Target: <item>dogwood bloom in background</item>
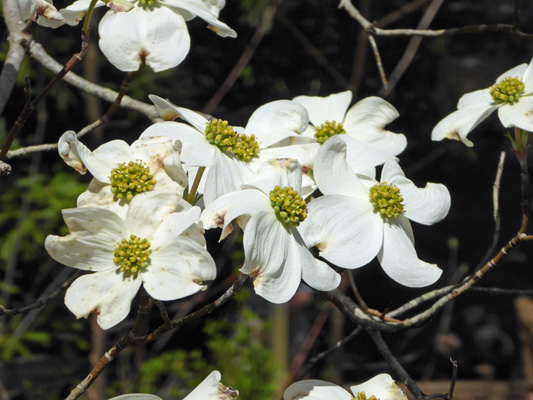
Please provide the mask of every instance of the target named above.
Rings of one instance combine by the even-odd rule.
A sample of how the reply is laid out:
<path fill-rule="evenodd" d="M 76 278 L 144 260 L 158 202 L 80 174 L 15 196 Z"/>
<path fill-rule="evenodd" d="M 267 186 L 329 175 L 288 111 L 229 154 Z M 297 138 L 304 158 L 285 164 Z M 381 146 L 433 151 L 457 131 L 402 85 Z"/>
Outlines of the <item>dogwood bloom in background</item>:
<path fill-rule="evenodd" d="M 439 278 L 442 272 L 436 265 L 427 263 L 418 259 L 414 246 L 414 238 L 409 219 L 427 225 L 433 224 L 443 219 L 447 214 L 450 207 L 450 196 L 446 187 L 440 184 L 428 183 L 425 188 L 417 188 L 405 175 L 395 160 L 391 159 L 384 164 L 380 182 L 365 177 L 359 176 L 350 169 L 347 159 L 347 144 L 338 139 L 324 156 L 316 160 L 314 173 L 319 189 L 325 195 L 309 202 L 309 217 L 301 225 L 301 232 L 308 247 L 316 246 L 325 259 L 343 268 L 352 269 L 367 265 L 376 255 L 386 274 L 399 283 L 409 287 L 420 287 L 432 284 Z"/>
<path fill-rule="evenodd" d="M 213 371 L 187 396 L 182 400 L 233 400 L 238 398 L 239 391 L 225 386 L 221 383 L 220 384 L 221 375 L 219 371 Z M 163 400 L 156 396 L 148 394 L 127 394 L 109 399 L 112 400 Z"/>
<path fill-rule="evenodd" d="M 392 156 L 401 153 L 407 145 L 407 138 L 402 134 L 394 133 L 384 129 L 386 125 L 396 119 L 399 115 L 396 109 L 383 99 L 376 97 L 369 97 L 361 100 L 348 109 L 353 97 L 351 90 L 323 97 L 298 96 L 292 100 L 302 105 L 308 110 L 310 121 L 312 125 L 304 134 L 315 137 L 319 143 L 323 143 L 334 135 L 348 136 L 371 147 L 388 153 Z"/>
<path fill-rule="evenodd" d="M 101 20 L 99 27 L 100 41 L 100 48 L 108 60 L 117 68 L 122 71 L 137 71 L 144 62 L 154 70 L 158 72 L 172 68 L 180 64 L 189 52 L 190 46 L 190 38 L 185 22 L 197 17 L 201 18 L 209 24 L 209 28 L 222 37 L 236 37 L 236 32 L 218 19 L 218 13 L 224 5 L 222 1 L 192 0 L 129 0 L 134 7 L 127 12 L 108 11 Z M 90 4 L 90 0 L 78 0 L 66 8 L 60 11 L 69 25 L 76 25 L 85 14 Z M 117 5 L 113 3 L 113 7 L 120 7 L 126 11 L 124 4 Z M 104 6 L 104 2 L 98 1 L 96 7 Z"/>
<path fill-rule="evenodd" d="M 432 140 L 439 141 L 445 138 L 461 141 L 468 147 L 472 147 L 473 143 L 466 136 L 492 113 L 497 109 L 499 119 L 505 128 L 515 127 L 533 133 L 533 60 L 529 65 L 522 64 L 509 70 L 498 77 L 495 84 L 489 88 L 476 91 L 463 95 L 460 99 L 457 106 L 458 110 L 447 116 L 436 125 L 432 132 Z"/>
<path fill-rule="evenodd" d="M 222 227 L 221 241 L 234 229 L 231 224 L 233 220 L 245 231 L 243 240 L 245 261 L 240 271 L 252 277 L 256 293 L 272 303 L 284 303 L 293 297 L 302 279 L 312 288 L 323 291 L 332 290 L 340 284 L 340 276 L 325 263 L 314 258 L 307 248 L 297 229 L 298 225 L 307 218 L 307 205 L 299 194 L 301 183 L 301 166 L 295 159 L 274 159 L 265 163 L 257 173 L 243 185 L 242 190 L 224 195 L 206 207 L 200 219 L 205 229 Z"/>
<path fill-rule="evenodd" d="M 187 184 L 187 176 L 181 165 L 180 155 L 181 143 L 168 138 L 159 136 L 139 139 L 130 146 L 122 140 L 114 140 L 106 143 L 91 152 L 84 144 L 79 141 L 73 131 L 67 131 L 60 138 L 58 145 L 59 154 L 67 164 L 83 174 L 88 170 L 94 177 L 86 192 L 82 193 L 78 199 L 78 207 L 95 206 L 106 208 L 112 210 L 122 216 L 126 213 L 128 204 L 134 196 L 149 192 L 162 190 L 167 191 L 180 198 Z"/>
<path fill-rule="evenodd" d="M 203 281 L 215 279 L 216 273 L 215 263 L 204 247 L 187 232 L 200 217 L 200 208 L 191 206 L 169 192 L 159 191 L 133 197 L 124 219 L 106 208 L 86 207 L 63 210 L 63 216 L 70 233 L 64 237 L 49 235 L 45 242 L 45 248 L 53 259 L 67 266 L 95 273 L 82 276 L 74 281 L 67 291 L 65 297 L 65 304 L 78 318 L 86 317 L 92 312 L 97 313 L 97 321 L 102 329 L 110 329 L 128 316 L 131 301 L 141 286 L 156 300 L 173 300 L 185 297 L 204 289 Z"/>
<path fill-rule="evenodd" d="M 319 380 L 305 380 L 296 382 L 290 385 L 284 393 L 283 400 L 367 400 L 371 399 L 382 400 L 406 400 L 407 396 L 396 384 L 390 375 L 386 374 L 380 374 L 364 383 L 350 387 L 353 395 L 344 389 L 334 384 Z"/>
<path fill-rule="evenodd" d="M 63 16 L 53 5 L 52 1 L 40 0 L 17 0 L 23 21 L 31 20 L 37 22 L 37 24 L 47 27 L 56 28 L 64 24 L 65 20 Z"/>

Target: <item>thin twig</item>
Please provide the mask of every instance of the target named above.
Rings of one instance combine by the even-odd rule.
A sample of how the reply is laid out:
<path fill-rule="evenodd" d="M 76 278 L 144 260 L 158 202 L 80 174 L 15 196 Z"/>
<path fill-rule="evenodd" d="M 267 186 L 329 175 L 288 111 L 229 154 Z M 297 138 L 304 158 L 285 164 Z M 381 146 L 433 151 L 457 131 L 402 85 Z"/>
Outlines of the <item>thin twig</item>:
<path fill-rule="evenodd" d="M 369 34 L 368 39 L 371 45 L 376 62 L 377 66 L 383 86 L 384 90 L 388 90 L 388 84 L 385 72 L 382 63 L 381 57 L 378 49 L 377 44 L 373 36 L 374 35 Z"/>
<path fill-rule="evenodd" d="M 458 363 L 457 361 L 450 358 L 450 360 L 452 364 L 452 377 L 449 390 L 447 396 L 447 400 L 452 400 L 455 388 L 456 381 L 457 379 Z"/>
<path fill-rule="evenodd" d="M 169 316 L 168 312 L 165 306 L 161 301 L 153 299 L 154 304 L 156 305 L 159 310 L 161 318 L 162 318 L 165 324 L 171 324 L 171 320 Z"/>
<path fill-rule="evenodd" d="M 17 308 L 7 309 L 0 304 L 0 315 L 14 315 L 25 312 L 42 307 L 49 302 L 65 292 L 72 282 L 76 279 L 81 275 L 82 271 L 78 271 L 55 290 L 49 295 L 45 297 L 39 299 L 35 302 L 29 305 Z"/>

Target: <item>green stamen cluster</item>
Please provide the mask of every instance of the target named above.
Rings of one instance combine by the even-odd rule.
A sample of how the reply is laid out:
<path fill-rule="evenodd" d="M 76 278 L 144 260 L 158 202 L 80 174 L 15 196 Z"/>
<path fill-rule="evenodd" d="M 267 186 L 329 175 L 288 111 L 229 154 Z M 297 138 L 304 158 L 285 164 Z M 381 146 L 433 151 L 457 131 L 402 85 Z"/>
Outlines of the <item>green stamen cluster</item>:
<path fill-rule="evenodd" d="M 490 87 L 490 94 L 495 102 L 512 104 L 519 101 L 520 96 L 524 90 L 525 86 L 521 79 L 516 77 L 505 77 L 495 84 L 494 86 Z"/>
<path fill-rule="evenodd" d="M 400 193 L 399 188 L 394 185 L 390 185 L 386 183 L 380 183 L 370 188 L 370 200 L 374 208 L 374 212 L 381 214 L 385 218 L 394 218 L 399 216 L 404 212 L 403 198 Z"/>
<path fill-rule="evenodd" d="M 235 146 L 232 151 L 236 157 L 242 161 L 247 162 L 251 161 L 251 159 L 258 156 L 259 152 L 259 143 L 256 139 L 254 135 L 249 136 L 245 134 L 236 134 Z"/>
<path fill-rule="evenodd" d="M 152 8 L 157 4 L 157 0 L 139 0 L 139 6 L 146 9 L 147 8 Z"/>
<path fill-rule="evenodd" d="M 367 398 L 366 394 L 363 392 L 358 392 L 355 397 L 352 398 L 352 400 L 380 400 L 377 398 L 373 395 Z"/>
<path fill-rule="evenodd" d="M 214 120 L 208 121 L 205 132 L 206 137 L 209 142 L 210 143 L 217 146 L 226 153 L 232 151 L 235 145 L 236 139 L 236 134 L 232 126 L 228 124 L 228 121 L 216 119 L 212 119 Z"/>
<path fill-rule="evenodd" d="M 271 201 L 271 204 L 279 220 L 286 224 L 290 224 L 297 226 L 306 219 L 308 210 L 306 201 L 290 186 L 281 188 L 280 186 L 276 185 L 274 190 L 270 191 L 269 197 Z"/>
<path fill-rule="evenodd" d="M 331 137 L 335 135 L 344 134 L 346 133 L 342 123 L 337 123 L 334 121 L 326 121 L 325 123 L 317 127 L 316 128 L 315 136 L 318 143 L 322 144 L 326 141 Z"/>
<path fill-rule="evenodd" d="M 145 270 L 146 269 L 151 252 L 150 248 L 151 244 L 147 239 L 142 239 L 134 235 L 131 235 L 129 240 L 123 239 L 116 246 L 113 254 L 114 256 L 113 261 L 120 266 L 122 271 L 126 277 L 136 274 Z"/>
<path fill-rule="evenodd" d="M 149 168 L 139 160 L 135 162 L 131 161 L 128 163 L 122 163 L 112 170 L 110 176 L 112 191 L 116 201 L 126 199 L 129 201 L 136 195 L 148 191 L 153 191 L 156 181 L 150 173 Z"/>

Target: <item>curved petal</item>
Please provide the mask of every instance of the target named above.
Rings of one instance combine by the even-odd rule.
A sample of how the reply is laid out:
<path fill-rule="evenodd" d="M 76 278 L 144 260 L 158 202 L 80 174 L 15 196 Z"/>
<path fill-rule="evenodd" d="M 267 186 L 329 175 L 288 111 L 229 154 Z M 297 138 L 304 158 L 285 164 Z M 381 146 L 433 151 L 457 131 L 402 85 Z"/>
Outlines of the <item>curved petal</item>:
<path fill-rule="evenodd" d="M 522 79 L 523 82 L 525 86 L 523 91 L 527 94 L 532 94 L 533 92 L 533 58 L 532 60 L 527 67 L 523 74 Z"/>
<path fill-rule="evenodd" d="M 99 45 L 106 58 L 117 68 L 122 71 L 137 71 L 144 62 L 154 70 L 154 72 L 158 72 L 172 68 L 180 64 L 189 52 L 190 44 L 190 39 L 185 22 L 182 16 L 165 7 L 158 7 L 151 10 L 146 10 L 142 7 L 136 7 L 128 12 L 115 13 L 111 11 L 107 12 L 102 19 L 99 26 L 100 39 Z"/>
<path fill-rule="evenodd" d="M 315 127 L 322 125 L 327 121 L 340 123 L 344 121 L 345 115 L 353 96 L 351 91 L 342 92 L 325 97 L 298 96 L 292 100 L 304 106 L 307 110 L 309 114 L 309 119 Z"/>
<path fill-rule="evenodd" d="M 154 105 L 156 110 L 160 116 L 162 118 L 166 121 L 171 121 L 178 117 L 179 115 L 176 110 L 174 105 L 168 101 L 156 95 L 151 94 L 147 95 Z"/>
<path fill-rule="evenodd" d="M 117 214 L 121 219 L 125 219 L 128 207 L 129 207 L 129 202 L 124 199 L 121 201 L 115 201 L 111 185 L 103 183 L 95 179 L 92 179 L 86 191 L 80 194 L 77 199 L 77 207 L 95 207 L 104 208 Z"/>
<path fill-rule="evenodd" d="M 63 210 L 63 217 L 69 229 L 69 235 L 62 237 L 50 235 L 45 239 L 45 248 L 53 259 L 67 266 L 79 269 L 93 271 L 101 271 L 115 268 L 113 261 L 113 253 L 115 245 L 127 235 L 124 221 L 114 212 L 105 209 L 88 207 L 86 208 L 76 208 Z"/>
<path fill-rule="evenodd" d="M 347 135 L 336 135 L 342 140 L 346 142 L 346 160 L 352 171 L 357 174 L 368 175 L 368 171 L 374 171 L 370 175 L 375 176 L 375 167 L 384 163 L 393 157 L 391 152 L 376 148 Z"/>
<path fill-rule="evenodd" d="M 482 89 L 476 91 L 465 94 L 459 99 L 457 106 L 458 109 L 461 109 L 472 106 L 477 106 L 481 104 L 491 105 L 494 101 L 490 94 L 490 89 Z"/>
<path fill-rule="evenodd" d="M 151 394 L 138 393 L 134 393 L 132 394 L 126 394 L 114 397 L 108 400 L 163 400 L 159 397 Z"/>
<path fill-rule="evenodd" d="M 158 123 L 152 125 L 143 132 L 140 137 L 161 136 L 167 137 L 175 141 L 179 140 L 183 146 L 180 157 L 186 168 L 192 166 L 208 166 L 211 162 L 215 150 L 215 146 L 211 145 L 206 139 L 205 135 L 200 132 L 196 129 L 187 124 L 170 121 Z"/>
<path fill-rule="evenodd" d="M 260 143 L 261 148 L 265 148 L 275 144 L 280 141 L 289 137 L 298 136 L 307 128 L 309 122 L 307 110 L 301 105 L 293 101 L 287 100 L 280 100 L 268 103 L 255 110 L 248 122 L 246 126 L 246 134 L 250 135 L 254 134 L 256 138 Z"/>
<path fill-rule="evenodd" d="M 372 205 L 368 199 L 360 199 L 339 195 L 326 195 L 310 202 L 308 206 L 308 218 L 298 227 L 308 247 L 315 246 L 320 250 L 320 256 L 332 263 L 343 268 L 351 269 L 360 267 L 365 265 L 375 258 L 382 246 L 383 240 L 383 220 L 380 215 L 374 213 Z"/>
<path fill-rule="evenodd" d="M 483 104 L 474 105 L 460 109 L 450 114 L 438 123 L 433 130 L 431 136 L 432 140 L 439 141 L 445 138 L 463 142 L 467 147 L 472 147 L 473 143 L 467 138 L 467 135 L 494 111 L 499 107 L 499 105 Z"/>
<path fill-rule="evenodd" d="M 395 400 L 400 400 L 407 399 L 407 397 L 403 391 L 398 387 L 390 375 L 386 374 L 379 374 L 366 382 L 350 387 L 352 392 L 357 399 L 357 393 L 365 393 L 367 399 L 373 396 L 378 399 Z"/>
<path fill-rule="evenodd" d="M 506 77 L 515 77 L 522 78 L 528 66 L 528 65 L 524 63 L 510 69 L 499 76 L 496 80 L 496 82 L 497 82 Z"/>
<path fill-rule="evenodd" d="M 162 0 L 163 4 L 168 7 L 175 8 L 179 10 L 184 10 L 189 13 L 198 16 L 209 24 L 209 28 L 222 37 L 230 37 L 234 38 L 237 37 L 237 33 L 224 23 L 218 20 L 206 4 L 199 0 Z"/>
<path fill-rule="evenodd" d="M 533 97 L 531 96 L 520 98 L 518 102 L 512 105 L 507 104 L 502 106 L 498 109 L 498 115 L 501 122 L 506 128 L 515 127 L 522 129 L 529 132 L 533 132 Z"/>
<path fill-rule="evenodd" d="M 341 194 L 352 197 L 364 198 L 368 198 L 368 192 L 361 183 L 349 165 L 347 159 L 348 145 L 346 140 L 341 137 L 344 135 L 336 135 L 325 142 L 321 147 L 316 156 L 313 173 L 318 187 L 323 194 Z M 362 151 L 357 151 L 356 146 L 350 146 L 351 150 L 350 155 L 353 157 L 358 154 L 364 155 Z"/>
<path fill-rule="evenodd" d="M 214 156 L 209 169 L 206 173 L 204 191 L 204 201 L 207 206 L 222 195 L 239 190 L 243 184 L 253 173 L 245 164 L 234 157 L 228 155 L 215 148 Z"/>
<path fill-rule="evenodd" d="M 378 97 L 368 97 L 361 100 L 349 109 L 343 123 L 346 134 L 372 147 L 393 155 L 401 153 L 407 147 L 407 140 L 405 135 L 388 131 L 385 127 L 399 116 L 398 111 L 388 102 Z"/>
<path fill-rule="evenodd" d="M 66 164 L 70 166 L 80 173 L 84 175 L 87 169 L 82 160 L 80 154 L 85 154 L 86 158 L 91 152 L 85 145 L 78 141 L 75 131 L 66 131 L 60 138 L 58 142 L 58 152 L 61 158 L 64 160 Z"/>
<path fill-rule="evenodd" d="M 292 384 L 284 391 L 283 400 L 351 400 L 352 396 L 344 389 L 332 383 L 319 380 L 303 380 Z"/>
<path fill-rule="evenodd" d="M 207 250 L 194 241 L 184 237 L 180 237 L 169 243 L 165 247 L 155 248 L 150 256 L 151 263 L 141 275 L 146 290 L 153 298 L 164 301 L 182 298 L 198 292 L 205 289 L 203 282 L 207 280 L 213 280 L 216 276 L 216 268 L 215 263 Z"/>
<path fill-rule="evenodd" d="M 112 169 L 117 167 L 121 163 L 125 163 L 134 160 L 133 154 L 131 148 L 125 141 L 119 140 L 115 140 L 105 143 L 86 156 L 80 153 L 81 157 L 89 172 L 98 180 L 104 183 L 110 183 L 109 175 Z"/>
<path fill-rule="evenodd" d="M 381 250 L 378 254 L 378 259 L 383 269 L 387 275 L 397 282 L 408 287 L 424 287 L 433 284 L 440 278 L 442 271 L 436 265 L 427 263 L 418 259 L 414 246 L 411 227 L 407 218 L 401 216 L 384 224 L 384 232 L 383 245 Z"/>
<path fill-rule="evenodd" d="M 71 4 L 67 7 L 58 11 L 63 15 L 63 16 L 67 24 L 73 26 L 77 25 L 85 15 L 90 5 L 91 0 L 78 0 Z M 105 2 L 98 0 L 95 5 L 95 8 L 105 6 Z"/>
<path fill-rule="evenodd" d="M 295 293 L 300 283 L 302 275 L 302 262 L 300 255 L 299 246 L 295 239 L 283 224 L 276 217 L 273 212 L 261 212 L 253 215 L 246 226 L 243 243 L 245 255 L 245 262 L 240 271 L 251 276 L 254 280 L 254 287 L 257 294 L 269 301 L 276 304 L 284 303 L 291 299 Z"/>
<path fill-rule="evenodd" d="M 227 387 L 220 383 L 221 375 L 219 371 L 213 371 L 187 396 L 183 400 L 225 400 L 236 399 L 240 393 L 236 390 L 234 390 L 230 387 Z"/>
<path fill-rule="evenodd" d="M 154 252 L 161 248 L 171 245 L 173 241 L 178 240 L 181 234 L 198 221 L 201 211 L 199 207 L 194 206 L 180 212 L 172 213 L 166 217 L 160 225 L 156 227 L 156 229 L 152 236 L 151 245 Z"/>
<path fill-rule="evenodd" d="M 201 114 L 197 112 L 183 107 L 179 107 L 175 106 L 175 110 L 178 112 L 178 116 L 182 119 L 186 121 L 199 131 L 201 133 L 205 135 L 206 126 L 209 122 L 209 120 Z"/>
<path fill-rule="evenodd" d="M 92 274 L 85 275 L 75 280 L 66 292 L 65 299 L 65 304 L 70 311 L 74 313 L 77 318 L 87 318 L 91 312 L 97 314 L 97 322 L 100 327 L 105 330 L 114 326 L 126 318 L 130 310 L 132 300 L 138 291 L 142 282 L 140 278 L 126 278 L 116 269 L 103 271 Z"/>
<path fill-rule="evenodd" d="M 297 160 L 290 158 L 284 158 L 282 159 L 271 159 L 263 164 L 258 171 L 247 180 L 243 186 L 243 189 L 248 188 L 256 188 L 260 190 L 268 196 L 270 192 L 277 185 L 281 187 L 293 187 L 299 194 L 301 190 L 302 174 L 301 166 Z"/>

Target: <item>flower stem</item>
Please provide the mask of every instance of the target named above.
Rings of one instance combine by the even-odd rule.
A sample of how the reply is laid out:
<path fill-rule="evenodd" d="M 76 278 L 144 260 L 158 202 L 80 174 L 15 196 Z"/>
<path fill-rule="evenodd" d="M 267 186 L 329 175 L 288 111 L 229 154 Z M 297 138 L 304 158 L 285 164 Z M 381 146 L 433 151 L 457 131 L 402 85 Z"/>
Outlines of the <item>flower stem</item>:
<path fill-rule="evenodd" d="M 88 36 L 90 20 L 91 20 L 92 14 L 94 10 L 97 0 L 91 0 L 91 2 L 85 17 L 83 26 L 82 31 L 84 35 Z"/>
<path fill-rule="evenodd" d="M 192 204 L 192 203 L 194 199 L 197 192 L 198 187 L 206 167 L 200 167 L 197 172 L 196 176 L 188 196 L 186 201 Z"/>

